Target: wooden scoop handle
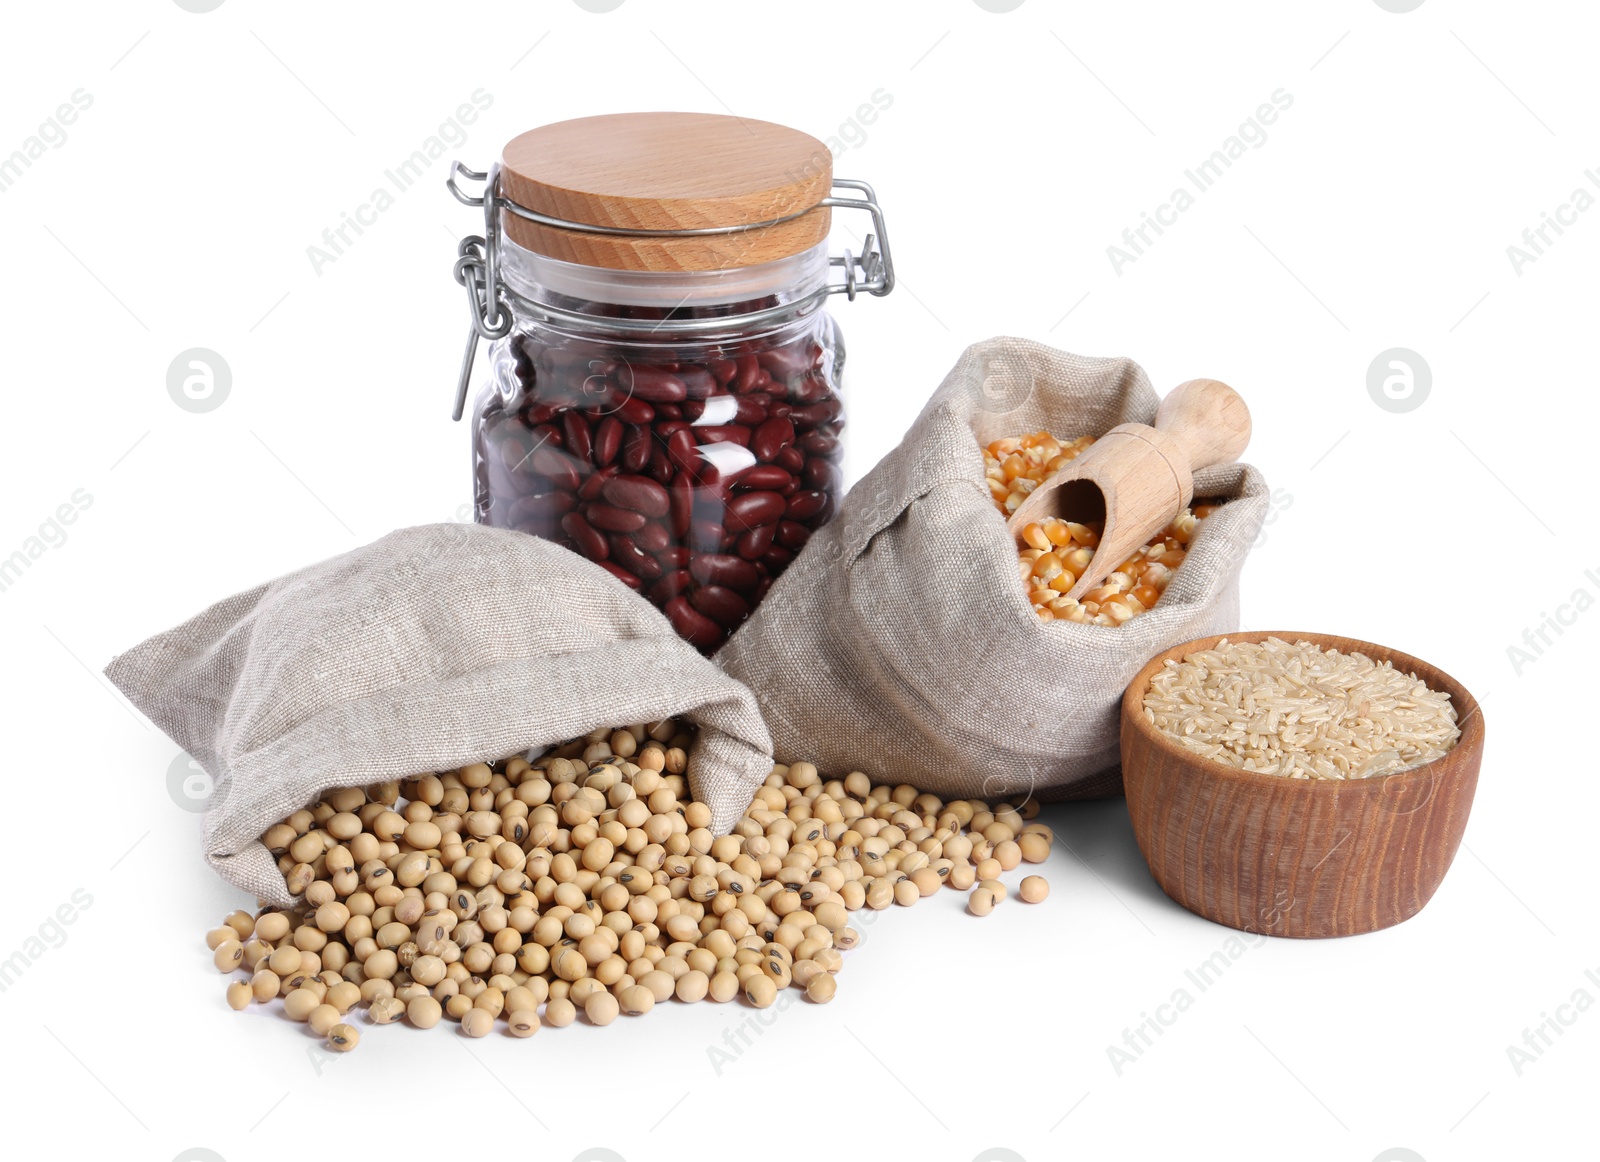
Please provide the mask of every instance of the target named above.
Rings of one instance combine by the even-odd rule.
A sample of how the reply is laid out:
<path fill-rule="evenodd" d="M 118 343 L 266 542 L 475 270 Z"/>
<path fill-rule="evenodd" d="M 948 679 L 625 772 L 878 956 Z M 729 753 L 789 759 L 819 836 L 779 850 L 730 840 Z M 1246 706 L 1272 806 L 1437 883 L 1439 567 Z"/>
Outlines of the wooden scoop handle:
<path fill-rule="evenodd" d="M 1159 406 L 1153 426 L 1181 448 L 1192 471 L 1237 460 L 1248 445 L 1251 433 L 1249 408 L 1238 394 L 1224 383 L 1211 379 L 1194 379 L 1181 384 L 1168 393 Z"/>

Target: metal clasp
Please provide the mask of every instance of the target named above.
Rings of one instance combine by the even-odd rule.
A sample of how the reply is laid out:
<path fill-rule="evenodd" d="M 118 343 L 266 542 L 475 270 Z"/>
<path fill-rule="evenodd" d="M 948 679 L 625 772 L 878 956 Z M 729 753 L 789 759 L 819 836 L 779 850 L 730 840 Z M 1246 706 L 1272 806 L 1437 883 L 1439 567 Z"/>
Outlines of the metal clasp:
<path fill-rule="evenodd" d="M 830 256 L 830 265 L 844 268 L 845 280 L 840 284 L 829 284 L 829 293 L 844 293 L 851 302 L 862 291 L 879 297 L 889 294 L 894 287 L 895 279 L 885 220 L 872 186 L 865 182 L 835 178 L 833 186 L 857 190 L 865 195 L 864 199 L 828 197 L 818 204 L 835 208 L 867 210 L 871 214 L 875 231 L 866 236 L 861 255 L 855 257 L 847 248 L 842 256 Z"/>
<path fill-rule="evenodd" d="M 498 166 L 485 173 L 471 170 L 455 160 L 446 184 L 454 196 L 465 204 L 484 208 L 484 235 L 470 235 L 460 241 L 453 276 L 467 291 L 471 323 L 464 350 L 452 415 L 454 422 L 462 419 L 479 340 L 491 341 L 509 335 L 512 325 L 512 313 L 499 277 L 498 262 L 499 218 L 497 207 Z M 484 193 L 476 196 L 465 193 L 457 184 L 457 175 L 484 183 Z"/>
<path fill-rule="evenodd" d="M 651 230 L 577 223 L 549 216 L 520 205 L 501 194 L 499 165 L 479 173 L 453 160 L 446 185 L 459 202 L 484 210 L 484 233 L 461 239 L 453 276 L 467 291 L 471 319 L 454 403 L 453 420 L 462 419 L 479 340 L 501 339 L 510 333 L 513 321 L 510 303 L 499 271 L 500 215 L 502 210 L 551 228 L 610 235 L 649 237 L 693 236 L 737 233 L 779 224 L 799 217 L 817 207 L 768 221 L 731 226 L 673 230 Z M 817 293 L 827 295 L 843 293 L 852 301 L 862 292 L 880 297 L 892 292 L 895 280 L 885 220 L 872 186 L 865 182 L 835 178 L 832 186 L 856 191 L 865 197 L 826 197 L 817 206 L 869 211 L 875 228 L 866 237 L 859 256 L 846 249 L 842 255 L 830 256 L 830 267 L 843 269 L 843 282 L 831 283 Z M 480 194 L 467 193 L 458 183 L 458 178 L 484 183 Z"/>

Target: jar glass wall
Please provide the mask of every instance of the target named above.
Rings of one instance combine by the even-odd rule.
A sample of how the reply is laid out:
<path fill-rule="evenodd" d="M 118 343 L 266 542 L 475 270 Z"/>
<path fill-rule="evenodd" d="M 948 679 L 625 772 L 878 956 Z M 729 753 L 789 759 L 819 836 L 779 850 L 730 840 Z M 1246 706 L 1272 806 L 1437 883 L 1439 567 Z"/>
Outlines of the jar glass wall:
<path fill-rule="evenodd" d="M 620 271 L 556 261 L 500 239 L 502 266 L 514 320 L 512 332 L 491 347 L 492 376 L 473 408 L 473 461 L 477 520 L 554 540 L 580 553 L 661 607 L 681 635 L 706 652 L 716 649 L 749 614 L 811 536 L 836 511 L 841 483 L 843 411 L 838 389 L 845 351 L 832 317 L 822 309 L 829 269 L 825 243 L 784 260 L 721 271 L 687 272 Z"/>

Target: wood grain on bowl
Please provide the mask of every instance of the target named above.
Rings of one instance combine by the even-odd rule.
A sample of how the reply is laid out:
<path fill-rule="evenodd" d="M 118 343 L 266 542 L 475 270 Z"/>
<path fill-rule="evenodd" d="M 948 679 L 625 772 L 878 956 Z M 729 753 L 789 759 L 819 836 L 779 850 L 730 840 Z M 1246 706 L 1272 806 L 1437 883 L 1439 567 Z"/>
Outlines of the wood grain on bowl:
<path fill-rule="evenodd" d="M 1322 634 L 1272 631 L 1221 635 L 1188 642 L 1154 657 L 1129 685 L 1122 701 L 1121 755 L 1127 801 L 1137 841 L 1158 884 L 1176 902 L 1208 919 L 1242 930 L 1280 936 L 1317 937 L 1349 935 L 1385 928 L 1414 916 L 1433 896 L 1458 851 L 1474 796 L 1485 735 L 1484 719 L 1473 696 L 1449 675 L 1423 661 L 1373 643 Z M 1152 676 L 1167 663 L 1216 646 L 1220 642 L 1258 642 L 1270 637 L 1391 661 L 1394 666 L 1451 695 L 1462 737 L 1443 757 L 1399 774 L 1360 780 L 1299 780 L 1240 770 L 1188 751 L 1144 720 L 1143 700 Z"/>

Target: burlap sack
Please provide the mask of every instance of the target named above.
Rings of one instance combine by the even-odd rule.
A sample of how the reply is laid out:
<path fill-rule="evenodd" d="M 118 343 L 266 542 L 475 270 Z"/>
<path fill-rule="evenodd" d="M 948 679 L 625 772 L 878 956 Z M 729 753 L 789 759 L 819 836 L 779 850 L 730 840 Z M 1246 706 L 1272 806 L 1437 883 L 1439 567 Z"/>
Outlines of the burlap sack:
<path fill-rule="evenodd" d="M 1238 629 L 1238 572 L 1265 516 L 1269 492 L 1259 472 L 1240 464 L 1197 473 L 1196 495 L 1232 498 L 1204 524 L 1158 605 L 1118 628 L 1037 619 L 1019 580 L 1015 547 L 985 485 L 981 446 L 996 439 L 1044 430 L 1062 437 L 1103 433 L 1121 422 L 1152 422 L 1159 402 L 1142 369 L 1128 360 L 1085 358 L 1019 339 L 998 338 L 970 347 L 922 411 L 900 445 L 855 486 L 832 522 L 816 534 L 755 614 L 716 656 L 725 669 L 756 692 L 781 761 L 808 758 L 828 772 L 862 769 L 874 778 L 948 796 L 1084 798 L 1120 794 L 1117 707 L 1126 684 L 1153 654 L 1189 639 Z"/>
<path fill-rule="evenodd" d="M 279 906 L 291 903 L 274 858 L 257 840 L 267 827 L 336 787 L 367 784 L 504 757 L 570 739 L 593 729 L 681 716 L 701 727 L 691 761 L 691 790 L 711 807 L 718 830 L 730 828 L 771 768 L 771 742 L 750 692 L 681 640 L 657 609 L 594 565 L 556 544 L 514 532 L 457 524 L 410 528 L 220 602 L 191 620 L 118 656 L 105 671 L 130 700 L 203 766 L 216 783 L 201 824 L 206 858 L 229 881 Z"/>

